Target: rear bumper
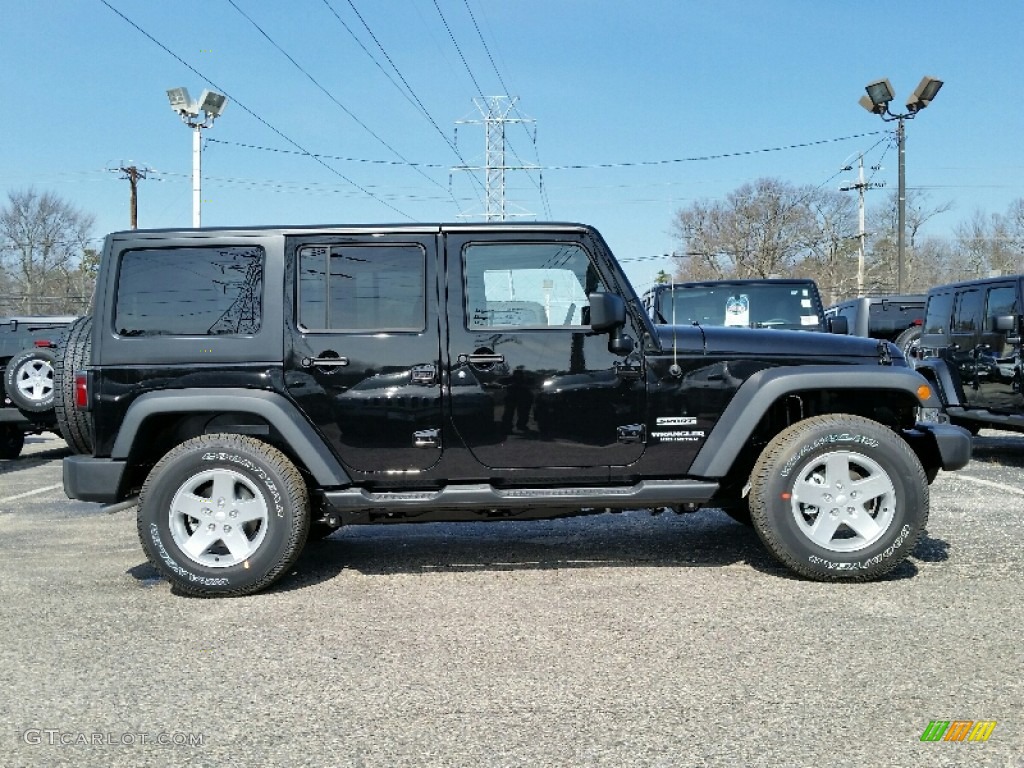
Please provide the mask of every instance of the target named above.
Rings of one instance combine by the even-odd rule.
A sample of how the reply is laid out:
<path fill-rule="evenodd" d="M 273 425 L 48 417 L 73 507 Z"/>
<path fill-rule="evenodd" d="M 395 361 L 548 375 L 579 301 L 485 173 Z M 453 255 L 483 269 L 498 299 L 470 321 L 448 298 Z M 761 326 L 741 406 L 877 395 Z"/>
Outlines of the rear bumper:
<path fill-rule="evenodd" d="M 121 484 L 126 466 L 126 461 L 75 455 L 63 459 L 63 482 L 65 494 L 72 499 L 109 504 L 121 501 Z"/>

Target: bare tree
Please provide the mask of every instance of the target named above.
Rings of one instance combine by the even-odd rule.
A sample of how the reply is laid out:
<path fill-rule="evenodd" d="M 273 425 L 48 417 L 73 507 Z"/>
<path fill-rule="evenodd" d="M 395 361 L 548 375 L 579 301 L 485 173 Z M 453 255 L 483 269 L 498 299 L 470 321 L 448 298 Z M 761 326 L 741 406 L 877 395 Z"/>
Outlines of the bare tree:
<path fill-rule="evenodd" d="M 857 213 L 854 199 L 838 192 L 816 189 L 808 194 L 808 208 L 813 219 L 808 222 L 809 237 L 806 256 L 795 270 L 795 275 L 811 277 L 817 281 L 824 301 L 828 304 L 856 295 L 857 277 Z"/>
<path fill-rule="evenodd" d="M 933 218 L 952 209 L 952 200 L 932 205 L 926 192 L 912 190 L 907 192 L 906 205 L 906 220 L 907 234 L 904 257 L 905 290 L 909 292 L 924 292 L 931 284 L 927 276 L 936 271 L 936 265 L 932 264 L 925 266 L 925 262 L 943 251 L 930 242 L 928 247 L 924 247 L 922 228 Z M 883 208 L 874 210 L 871 215 L 873 235 L 868 263 L 869 291 L 876 293 L 891 293 L 896 290 L 898 265 L 898 195 L 893 191 Z"/>
<path fill-rule="evenodd" d="M 717 279 L 729 277 L 762 277 L 789 274 L 797 263 L 805 257 L 814 229 L 813 215 L 808 204 L 815 191 L 796 187 L 776 179 L 761 179 L 751 184 L 745 184 L 728 195 L 724 202 L 698 202 L 677 212 L 674 224 L 674 233 L 682 242 L 682 256 L 677 259 L 679 276 L 688 279 Z"/>
<path fill-rule="evenodd" d="M 0 211 L 0 270 L 4 278 L 6 301 L 0 303 L 0 310 L 9 313 L 40 314 L 71 314 L 83 312 L 93 289 L 86 254 L 94 217 L 75 208 L 68 202 L 49 192 L 40 193 L 32 189 L 8 193 L 8 202 Z"/>

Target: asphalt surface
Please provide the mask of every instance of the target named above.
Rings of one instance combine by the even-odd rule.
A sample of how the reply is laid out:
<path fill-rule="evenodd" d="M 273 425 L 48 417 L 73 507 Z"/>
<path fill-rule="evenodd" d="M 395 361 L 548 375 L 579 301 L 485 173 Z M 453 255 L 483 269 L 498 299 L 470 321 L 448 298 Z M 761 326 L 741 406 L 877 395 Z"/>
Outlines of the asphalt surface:
<path fill-rule="evenodd" d="M 30 438 L 22 458 L 0 464 L 0 766 L 943 766 L 1024 767 L 1024 578 L 1024 436 L 983 431 L 968 469 L 940 476 L 932 488 L 932 521 L 913 557 L 882 582 L 857 585 L 818 584 L 793 578 L 766 554 L 755 534 L 714 509 L 683 516 L 630 513 L 530 523 L 434 524 L 352 528 L 309 546 L 291 575 L 270 591 L 245 598 L 209 600 L 178 597 L 144 560 L 130 511 L 107 516 L 94 505 L 68 501 L 60 488 L 60 460 L 67 451 L 58 439 Z M 985 742 L 921 742 L 931 720 L 996 721 Z"/>

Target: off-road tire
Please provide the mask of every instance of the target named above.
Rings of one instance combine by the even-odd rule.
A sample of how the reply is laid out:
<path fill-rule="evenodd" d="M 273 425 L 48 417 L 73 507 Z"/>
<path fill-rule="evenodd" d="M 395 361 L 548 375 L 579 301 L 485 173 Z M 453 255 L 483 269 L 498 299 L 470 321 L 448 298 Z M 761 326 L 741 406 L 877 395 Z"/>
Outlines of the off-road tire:
<path fill-rule="evenodd" d="M 771 554 L 798 574 L 819 581 L 866 581 L 878 578 L 902 562 L 914 548 L 926 527 L 929 509 L 929 491 L 925 473 L 916 455 L 901 437 L 880 423 L 859 416 L 836 414 L 808 418 L 779 433 L 765 448 L 752 470 L 749 499 L 754 528 Z"/>
<path fill-rule="evenodd" d="M 234 434 L 209 434 L 195 437 L 173 448 L 152 468 L 140 492 L 137 523 L 140 541 L 151 563 L 182 593 L 200 596 L 233 596 L 249 594 L 264 589 L 289 571 L 306 543 L 310 522 L 310 501 L 304 479 L 292 462 L 281 451 L 252 437 Z"/>
<path fill-rule="evenodd" d="M 92 318 L 88 316 L 78 319 L 69 326 L 54 365 L 54 409 L 60 434 L 75 454 L 91 454 L 93 447 L 93 440 L 91 420 L 88 412 L 78 410 L 75 406 L 75 372 L 84 368 L 91 360 L 91 344 Z"/>
<path fill-rule="evenodd" d="M 24 445 L 25 436 L 21 428 L 16 424 L 4 423 L 0 425 L 0 459 L 14 459 L 18 457 Z"/>
<path fill-rule="evenodd" d="M 54 407 L 54 369 L 55 355 L 50 349 L 33 347 L 20 352 L 10 359 L 4 371 L 4 385 L 6 392 L 12 403 L 22 411 L 29 414 L 45 413 Z"/>

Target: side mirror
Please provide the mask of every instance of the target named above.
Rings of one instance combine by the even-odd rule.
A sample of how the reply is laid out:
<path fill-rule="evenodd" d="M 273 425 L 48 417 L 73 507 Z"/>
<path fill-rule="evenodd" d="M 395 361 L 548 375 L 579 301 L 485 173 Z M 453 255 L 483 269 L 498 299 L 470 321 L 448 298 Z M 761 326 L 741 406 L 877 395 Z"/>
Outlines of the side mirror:
<path fill-rule="evenodd" d="M 590 326 L 595 333 L 603 333 L 625 325 L 626 309 L 624 300 L 616 294 L 600 292 L 588 294 L 588 299 L 590 307 Z"/>
<path fill-rule="evenodd" d="M 624 332 L 624 328 L 626 320 L 626 308 L 624 300 L 617 294 L 598 292 L 588 294 L 590 314 L 590 326 L 594 333 L 609 333 L 608 349 L 611 353 L 622 356 L 627 355 L 634 350 L 634 340 Z"/>
<path fill-rule="evenodd" d="M 1011 332 L 1016 330 L 1016 318 L 1012 315 L 992 317 L 993 330 L 997 332 Z"/>
<path fill-rule="evenodd" d="M 828 327 L 828 331 L 833 334 L 847 335 L 849 332 L 849 327 L 848 318 L 844 316 L 834 316 L 827 319 Z"/>

